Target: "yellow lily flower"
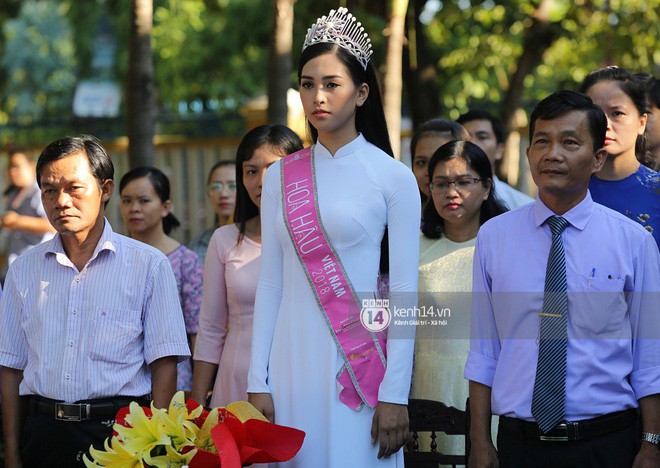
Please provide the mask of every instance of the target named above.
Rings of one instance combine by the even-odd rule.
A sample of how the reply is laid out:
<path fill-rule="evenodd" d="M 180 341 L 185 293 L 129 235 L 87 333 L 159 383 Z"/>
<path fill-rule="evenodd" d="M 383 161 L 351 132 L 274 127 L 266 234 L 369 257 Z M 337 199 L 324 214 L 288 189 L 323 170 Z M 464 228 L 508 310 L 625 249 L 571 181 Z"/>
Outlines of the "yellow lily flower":
<path fill-rule="evenodd" d="M 163 414 L 162 422 L 164 431 L 170 436 L 175 447 L 179 450 L 188 445 L 193 445 L 199 428 L 191 421 L 201 415 L 203 408 L 200 406 L 191 412 L 189 412 L 185 404 L 184 397 L 184 392 L 178 391 L 172 399 L 167 412 Z M 152 402 L 152 410 L 156 410 L 155 409 Z"/>
<path fill-rule="evenodd" d="M 268 422 L 267 418 L 261 413 L 252 405 L 245 401 L 237 401 L 239 402 L 234 402 L 227 405 L 226 409 L 239 419 L 243 423 L 250 419 L 257 419 L 263 421 Z"/>
<path fill-rule="evenodd" d="M 149 466 L 159 468 L 180 468 L 189 464 L 196 453 L 197 449 L 192 450 L 184 455 L 180 453 L 171 446 L 166 446 L 166 455 L 156 456 L 152 457 L 149 453 L 144 453 L 144 461 Z"/>
<path fill-rule="evenodd" d="M 126 416 L 126 420 L 132 427 L 128 428 L 118 424 L 113 425 L 114 430 L 118 433 L 124 448 L 129 452 L 137 454 L 148 453 L 156 446 L 161 445 L 169 446 L 171 443 L 170 438 L 164 430 L 163 425 L 161 421 L 166 410 L 160 409 L 152 408 L 153 414 L 151 418 L 146 417 L 143 409 L 136 402 L 131 402 L 130 407 L 130 412 Z"/>
<path fill-rule="evenodd" d="M 107 438 L 104 442 L 104 451 L 95 449 L 90 445 L 90 454 L 93 460 L 89 460 L 86 454 L 82 457 L 87 468 L 99 467 L 118 468 L 141 468 L 144 466 L 142 462 L 140 454 L 132 453 L 126 450 L 122 444 L 113 438 L 109 444 Z"/>
<path fill-rule="evenodd" d="M 219 418 L 218 415 L 218 408 L 213 408 L 209 413 L 203 425 L 200 429 L 194 442 L 195 442 L 196 447 L 213 453 L 217 453 L 217 450 L 211 437 L 211 431 L 218 423 Z"/>
<path fill-rule="evenodd" d="M 184 415 L 184 419 L 188 420 L 192 420 L 198 418 L 201 414 L 203 410 L 202 406 L 199 406 L 191 412 L 189 412 L 185 402 L 185 397 L 183 391 L 177 391 L 173 397 L 170 403 L 167 414 L 172 418 L 176 420 L 179 415 Z"/>
<path fill-rule="evenodd" d="M 199 449 L 218 453 L 211 436 L 211 431 L 219 422 L 221 408 L 215 408 L 210 411 L 202 427 L 198 427 L 193 421 L 199 417 L 204 409 L 200 406 L 190 412 L 186 406 L 183 392 L 176 392 L 167 410 L 156 408 L 151 404 L 152 417 L 148 418 L 141 407 L 135 402 L 130 404 L 129 412 L 126 416 L 126 421 L 131 427 L 115 424 L 114 428 L 118 436 L 104 442 L 104 451 L 90 447 L 91 460 L 85 455 L 83 460 L 87 468 L 107 467 L 112 468 L 142 468 L 146 465 L 158 468 L 179 468 L 188 465 Z M 234 402 L 225 408 L 242 422 L 252 419 L 268 421 L 255 407 L 246 402 Z M 192 447 L 191 451 L 185 454 L 181 453 L 185 447 Z"/>
<path fill-rule="evenodd" d="M 189 421 L 184 421 L 181 414 L 177 420 L 173 420 L 163 414 L 163 416 L 160 421 L 163 432 L 167 434 L 171 440 L 171 444 L 177 449 L 179 450 L 188 445 L 194 445 L 194 441 L 196 437 L 196 432 L 193 428 L 195 427 L 193 423 Z"/>

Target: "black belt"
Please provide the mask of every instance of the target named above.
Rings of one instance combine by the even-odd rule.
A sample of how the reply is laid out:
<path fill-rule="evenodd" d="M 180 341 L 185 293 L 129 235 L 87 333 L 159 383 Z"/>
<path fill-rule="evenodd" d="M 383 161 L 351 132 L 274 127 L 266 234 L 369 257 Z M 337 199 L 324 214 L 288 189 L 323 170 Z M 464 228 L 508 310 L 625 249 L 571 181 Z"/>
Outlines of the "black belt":
<path fill-rule="evenodd" d="M 518 433 L 527 438 L 555 442 L 562 442 L 582 440 L 600 436 L 618 431 L 626 428 L 636 423 L 638 419 L 638 409 L 630 409 L 622 411 L 611 413 L 591 419 L 573 422 L 564 422 L 559 424 L 547 433 L 543 433 L 535 422 L 531 422 L 520 419 L 503 416 L 500 417 L 499 424 L 501 428 Z"/>
<path fill-rule="evenodd" d="M 122 396 L 111 398 L 107 398 L 88 400 L 84 400 L 71 404 L 35 395 L 29 395 L 28 414 L 41 414 L 54 417 L 55 420 L 79 422 L 85 420 L 110 418 L 114 419 L 118 410 L 129 405 L 133 400 L 142 406 L 148 406 L 150 399 L 148 395 L 137 397 Z"/>

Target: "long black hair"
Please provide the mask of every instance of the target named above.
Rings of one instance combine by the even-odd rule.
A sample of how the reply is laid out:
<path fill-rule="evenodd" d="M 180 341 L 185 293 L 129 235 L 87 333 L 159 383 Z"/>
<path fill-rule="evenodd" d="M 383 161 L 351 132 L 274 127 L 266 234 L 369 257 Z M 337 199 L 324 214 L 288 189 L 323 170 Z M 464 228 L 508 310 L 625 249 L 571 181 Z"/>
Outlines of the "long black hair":
<path fill-rule="evenodd" d="M 610 81 L 615 82 L 620 89 L 630 98 L 634 105 L 640 116 L 648 112 L 645 87 L 632 73 L 622 68 L 614 67 L 607 67 L 592 72 L 587 75 L 581 85 L 579 91 L 586 94 L 589 88 L 602 81 Z M 647 136 L 645 130 L 643 134 L 637 136 L 635 147 L 635 155 L 640 162 L 647 164 Z"/>
<path fill-rule="evenodd" d="M 356 87 L 366 83 L 369 88 L 367 99 L 362 106 L 356 108 L 356 115 L 355 120 L 356 130 L 362 134 L 366 140 L 379 148 L 390 156 L 394 157 L 388 131 L 376 73 L 372 59 L 368 62 L 366 70 L 354 56 L 343 48 L 333 43 L 318 43 L 305 48 L 301 53 L 298 70 L 298 81 L 300 82 L 304 65 L 312 59 L 332 52 L 347 69 L 351 78 Z M 389 257 L 388 232 L 386 227 L 381 243 L 380 272 L 385 273 L 389 272 Z M 307 127 L 314 143 L 318 138 L 318 132 L 308 120 Z"/>
<path fill-rule="evenodd" d="M 166 175 L 160 170 L 154 167 L 139 167 L 128 172 L 121 178 L 119 188 L 120 194 L 129 183 L 137 179 L 145 177 L 149 180 L 162 203 L 170 200 L 170 182 Z M 168 234 L 174 229 L 180 226 L 180 222 L 170 211 L 167 216 L 163 218 L 162 222 L 164 234 Z"/>
<path fill-rule="evenodd" d="M 298 81 L 300 82 L 304 65 L 312 59 L 332 52 L 347 69 L 352 80 L 356 87 L 366 83 L 369 88 L 368 97 L 362 106 L 356 108 L 356 116 L 355 120 L 356 130 L 364 136 L 366 140 L 373 144 L 389 155 L 393 157 L 393 152 L 390 141 L 377 78 L 372 59 L 368 62 L 366 70 L 354 56 L 343 48 L 333 43 L 318 43 L 305 48 L 301 53 L 298 70 Z M 318 138 L 318 132 L 308 121 L 307 125 L 312 141 L 316 142 Z"/>
<path fill-rule="evenodd" d="M 240 243 L 245 234 L 247 221 L 259 214 L 259 208 L 251 200 L 244 184 L 243 173 L 243 163 L 251 159 L 255 151 L 263 146 L 267 146 L 284 156 L 303 149 L 303 143 L 296 133 L 284 125 L 273 124 L 258 126 L 247 133 L 240 142 L 237 150 L 235 164 L 237 190 L 234 220 L 239 229 L 239 236 L 237 242 Z"/>
<path fill-rule="evenodd" d="M 492 169 L 487 156 L 481 148 L 471 142 L 455 140 L 444 144 L 434 153 L 429 162 L 429 176 L 430 180 L 438 163 L 460 157 L 476 172 L 482 180 L 483 187 L 487 188 L 490 180 L 490 191 L 488 197 L 481 205 L 479 222 L 481 226 L 488 220 L 507 211 L 506 207 L 500 202 L 495 193 Z M 423 211 L 422 233 L 428 238 L 435 239 L 442 237 L 444 230 L 444 221 L 436 209 L 433 201 L 429 200 Z"/>

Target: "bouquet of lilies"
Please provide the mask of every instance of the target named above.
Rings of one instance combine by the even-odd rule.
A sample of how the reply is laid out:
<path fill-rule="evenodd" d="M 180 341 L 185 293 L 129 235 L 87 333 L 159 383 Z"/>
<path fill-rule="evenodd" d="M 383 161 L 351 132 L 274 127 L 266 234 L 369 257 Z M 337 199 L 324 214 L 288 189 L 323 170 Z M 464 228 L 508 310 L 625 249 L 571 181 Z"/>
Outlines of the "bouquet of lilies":
<path fill-rule="evenodd" d="M 131 468 L 138 467 L 180 468 L 187 466 L 191 468 L 238 468 L 245 464 L 289 461 L 298 451 L 302 445 L 305 433 L 296 429 L 272 424 L 255 408 L 247 402 L 230 403 L 227 407 L 207 410 L 193 400 L 184 401 L 184 392 L 176 392 L 167 410 L 155 408 L 152 403 L 150 408 L 141 407 L 135 402 L 117 412 L 113 437 L 105 441 L 104 450 L 90 449 L 91 461 L 85 454 L 84 462 L 87 467 Z"/>

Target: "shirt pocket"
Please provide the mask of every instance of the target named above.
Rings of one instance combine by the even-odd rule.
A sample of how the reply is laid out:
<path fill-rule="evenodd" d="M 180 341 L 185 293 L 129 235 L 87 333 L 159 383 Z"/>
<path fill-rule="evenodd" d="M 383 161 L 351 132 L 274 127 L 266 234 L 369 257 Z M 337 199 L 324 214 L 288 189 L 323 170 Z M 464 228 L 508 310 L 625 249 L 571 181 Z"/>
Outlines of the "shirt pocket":
<path fill-rule="evenodd" d="M 624 291 L 624 280 L 616 278 L 602 278 L 577 275 L 578 290 L 569 293 L 572 297 L 570 303 L 572 307 L 569 311 L 569 316 L 572 324 L 578 328 L 578 339 L 607 334 L 614 338 L 618 337 L 622 323 L 627 311 L 627 304 Z"/>
<path fill-rule="evenodd" d="M 141 318 L 141 312 L 138 310 L 98 307 L 95 313 L 96 317 L 93 323 L 93 331 L 90 335 L 91 339 L 89 346 L 89 355 L 92 360 L 108 362 L 125 363 L 130 352 L 137 345 L 137 341 L 142 333 Z"/>

